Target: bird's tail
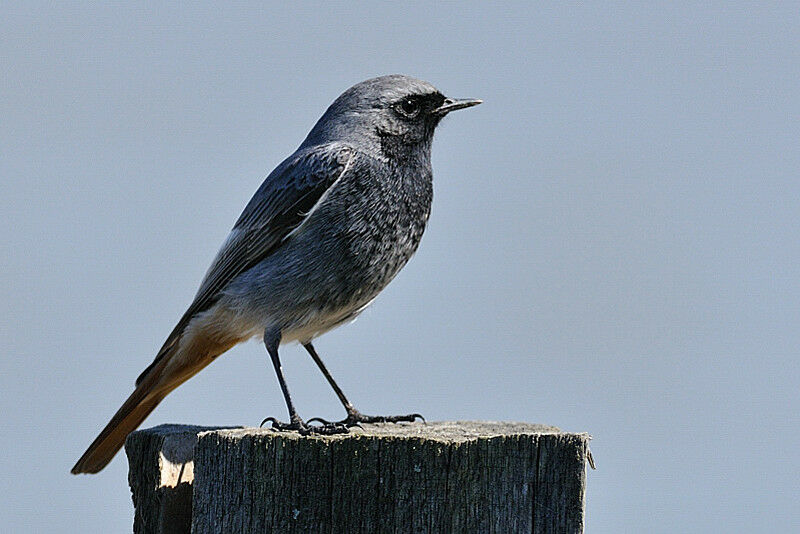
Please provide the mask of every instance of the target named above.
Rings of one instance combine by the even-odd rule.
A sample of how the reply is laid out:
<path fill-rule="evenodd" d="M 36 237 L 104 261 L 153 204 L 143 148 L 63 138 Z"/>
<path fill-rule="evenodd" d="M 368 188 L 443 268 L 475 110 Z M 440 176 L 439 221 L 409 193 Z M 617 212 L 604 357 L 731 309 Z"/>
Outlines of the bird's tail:
<path fill-rule="evenodd" d="M 158 386 L 160 382 L 159 377 L 167 361 L 166 357 L 161 359 L 160 365 L 151 369 L 147 376 L 136 388 L 70 471 L 74 474 L 87 473 L 96 473 L 105 467 L 122 447 L 128 434 L 135 430 L 173 388 L 166 389 Z"/>
<path fill-rule="evenodd" d="M 79 460 L 71 470 L 72 474 L 89 473 L 97 473 L 105 467 L 122 447 L 128 434 L 135 430 L 165 397 L 172 391 L 211 362 L 217 356 L 226 351 L 240 340 L 229 339 L 222 341 L 217 337 L 211 338 L 201 329 L 196 329 L 194 335 L 186 336 L 158 357 L 140 378 L 135 389 Z"/>

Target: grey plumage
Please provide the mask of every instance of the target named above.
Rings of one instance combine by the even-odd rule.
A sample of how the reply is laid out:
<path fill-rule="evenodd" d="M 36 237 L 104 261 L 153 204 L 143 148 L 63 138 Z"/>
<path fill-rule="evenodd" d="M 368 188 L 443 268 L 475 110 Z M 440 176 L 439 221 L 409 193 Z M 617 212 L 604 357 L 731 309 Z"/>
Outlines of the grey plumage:
<path fill-rule="evenodd" d="M 325 112 L 296 152 L 283 161 L 266 179 L 246 207 L 208 271 L 195 298 L 151 364 L 137 380 L 137 389 L 129 400 L 134 408 L 147 404 L 148 410 L 141 419 L 168 393 L 234 344 L 263 334 L 289 408 L 292 423 L 272 426 L 309 431 L 345 432 L 347 424 L 368 419 L 355 410 L 338 388 L 311 346 L 312 339 L 358 315 L 392 279 L 416 251 L 430 213 L 432 194 L 431 143 L 435 127 L 446 113 L 481 102 L 449 100 L 432 85 L 407 76 L 397 75 L 369 79 L 345 91 Z M 281 342 L 298 341 L 306 346 L 348 410 L 348 421 L 309 428 L 295 413 L 280 367 L 276 349 Z M 106 452 L 93 461 L 93 449 L 102 449 L 116 428 L 127 430 L 124 406 L 75 467 L 72 472 L 96 472 L 114 455 Z"/>

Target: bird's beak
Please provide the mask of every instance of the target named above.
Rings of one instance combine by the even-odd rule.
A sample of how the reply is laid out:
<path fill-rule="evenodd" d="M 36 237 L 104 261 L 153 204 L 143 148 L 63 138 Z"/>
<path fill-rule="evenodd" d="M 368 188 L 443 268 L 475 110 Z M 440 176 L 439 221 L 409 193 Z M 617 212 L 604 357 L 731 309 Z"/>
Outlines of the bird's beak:
<path fill-rule="evenodd" d="M 449 113 L 449 112 L 474 106 L 482 103 L 482 100 L 478 99 L 458 99 L 446 98 L 443 104 L 439 107 L 434 109 L 431 113 L 438 115 L 443 116 Z"/>

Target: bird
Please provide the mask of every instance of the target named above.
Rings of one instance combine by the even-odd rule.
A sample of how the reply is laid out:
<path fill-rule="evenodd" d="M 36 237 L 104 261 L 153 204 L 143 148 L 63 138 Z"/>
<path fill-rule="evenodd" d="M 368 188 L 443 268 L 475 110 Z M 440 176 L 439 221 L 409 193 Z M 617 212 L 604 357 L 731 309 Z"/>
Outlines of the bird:
<path fill-rule="evenodd" d="M 331 104 L 297 149 L 268 175 L 245 208 L 204 276 L 195 297 L 149 366 L 140 374 L 130 395 L 71 470 L 73 474 L 99 472 L 112 460 L 127 438 L 169 393 L 239 342 L 262 336 L 290 416 L 286 423 L 271 416 L 262 421 L 278 431 L 297 431 L 303 434 L 338 434 L 362 423 L 414 421 L 422 415 L 368 416 L 355 409 L 331 376 L 312 343 L 321 334 L 355 319 L 377 296 L 416 252 L 430 214 L 433 194 L 431 148 L 435 128 L 448 113 L 480 104 L 480 99 L 450 99 L 430 83 L 405 75 L 396 74 L 367 79 L 347 89 Z M 295 409 L 279 359 L 279 345 L 298 341 L 316 363 L 347 412 L 346 418 L 335 423 L 317 417 L 304 422 Z"/>

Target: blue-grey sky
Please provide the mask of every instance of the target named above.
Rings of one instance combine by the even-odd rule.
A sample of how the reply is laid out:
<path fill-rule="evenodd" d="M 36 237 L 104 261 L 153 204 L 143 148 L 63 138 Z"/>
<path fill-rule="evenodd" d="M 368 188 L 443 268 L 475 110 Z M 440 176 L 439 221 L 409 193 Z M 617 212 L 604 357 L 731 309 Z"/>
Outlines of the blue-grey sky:
<path fill-rule="evenodd" d="M 434 146 L 435 196 L 431 221 L 417 256 L 357 322 L 321 337 L 316 346 L 348 395 L 366 413 L 419 411 L 431 419 L 520 419 L 591 433 L 598 470 L 588 473 L 588 532 L 786 532 L 799 530 L 800 427 L 800 183 L 800 18 L 796 3 L 638 4 L 518 5 L 372 3 L 336 8 L 310 5 L 112 7 L 100 4 L 0 6 L 0 337 L 1 524 L 7 532 L 123 532 L 131 528 L 132 512 L 123 454 L 98 476 L 71 477 L 68 470 L 127 395 L 189 302 L 215 251 L 263 177 L 299 144 L 326 106 L 348 86 L 376 74 L 407 73 L 430 81 L 452 96 L 484 98 L 483 106 L 453 115 L 439 128 Z M 172 394 L 145 423 L 256 424 L 267 415 L 286 416 L 271 364 L 259 343 L 237 347 Z M 342 416 L 334 395 L 300 347 L 286 346 L 283 361 L 302 416 Z"/>

